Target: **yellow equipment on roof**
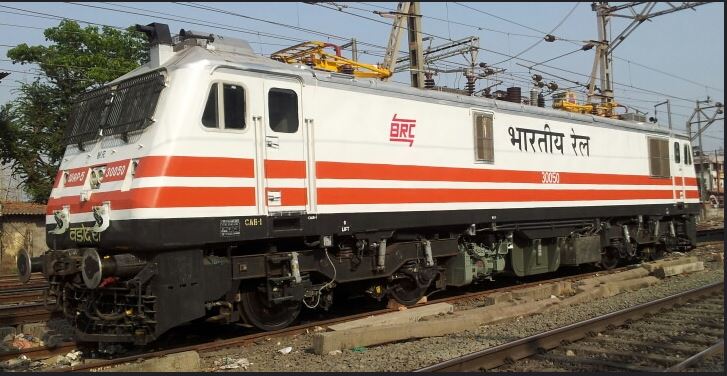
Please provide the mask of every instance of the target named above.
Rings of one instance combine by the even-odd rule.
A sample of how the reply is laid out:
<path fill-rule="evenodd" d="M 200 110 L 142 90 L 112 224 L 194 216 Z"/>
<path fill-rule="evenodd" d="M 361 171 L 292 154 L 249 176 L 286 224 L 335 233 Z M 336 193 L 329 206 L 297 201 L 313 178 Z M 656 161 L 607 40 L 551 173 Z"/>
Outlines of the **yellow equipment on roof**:
<path fill-rule="evenodd" d="M 618 116 L 615 111 L 616 107 L 622 107 L 615 102 L 603 103 L 587 103 L 579 104 L 576 97 L 576 93 L 571 91 L 567 91 L 562 93 L 553 94 L 553 108 L 584 114 L 591 114 L 604 117 L 617 118 Z"/>
<path fill-rule="evenodd" d="M 271 56 L 272 59 L 291 64 L 302 63 L 317 69 L 333 72 L 351 74 L 356 77 L 365 78 L 386 78 L 392 75 L 391 71 L 374 65 L 361 63 L 342 57 L 340 46 L 329 43 L 317 41 L 309 41 L 274 52 Z M 329 54 L 323 50 L 327 47 L 331 47 L 335 49 L 335 54 Z"/>

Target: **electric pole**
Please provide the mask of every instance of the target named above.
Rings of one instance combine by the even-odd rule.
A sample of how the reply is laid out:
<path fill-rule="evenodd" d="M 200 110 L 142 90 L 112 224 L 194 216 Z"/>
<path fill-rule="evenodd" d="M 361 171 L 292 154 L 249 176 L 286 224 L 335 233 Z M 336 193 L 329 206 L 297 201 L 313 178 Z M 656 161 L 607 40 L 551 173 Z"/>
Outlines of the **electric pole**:
<path fill-rule="evenodd" d="M 409 47 L 409 55 L 411 82 L 411 86 L 418 88 L 424 88 L 424 62 L 422 45 L 421 22 L 421 15 L 420 2 L 411 2 L 409 9 L 409 14 L 407 18 Z"/>
<path fill-rule="evenodd" d="M 401 29 L 403 31 L 403 25 L 404 17 L 408 15 L 409 13 L 410 2 L 400 2 L 397 7 L 397 11 L 387 13 L 375 11 L 374 13 L 378 14 L 381 16 L 393 16 L 394 20 L 392 24 L 392 27 L 386 49 L 382 67 L 392 72 L 393 72 L 399 50 Z"/>
<path fill-rule="evenodd" d="M 616 6 L 610 6 L 608 2 L 592 2 L 592 10 L 596 12 L 598 37 L 598 41 L 592 41 L 596 46 L 596 51 L 588 88 L 588 100 L 590 104 L 595 96 L 599 96 L 601 103 L 608 104 L 614 103 L 612 69 L 612 52 L 619 45 L 642 23 L 655 17 L 686 9 L 693 9 L 698 6 L 706 4 L 708 2 L 684 2 L 678 6 L 668 2 L 632 2 Z M 619 17 L 633 20 L 630 24 L 616 36 L 612 38 L 607 34 L 610 28 L 611 17 Z M 595 84 L 597 70 L 600 78 L 600 94 L 596 94 Z M 656 5 L 665 5 L 669 7 L 663 10 L 655 11 Z M 641 5 L 645 6 L 638 12 L 636 7 Z M 627 9 L 628 12 L 618 13 Z"/>
<path fill-rule="evenodd" d="M 409 65 L 411 80 L 411 86 L 419 88 L 424 88 L 424 61 L 422 44 L 421 21 L 421 10 L 419 2 L 400 2 L 397 7 L 397 11 L 393 12 L 374 12 L 382 16 L 393 16 L 394 20 L 383 62 L 383 67 L 393 72 L 396 64 L 401 31 L 403 28 L 403 22 L 405 18 L 407 23 L 408 39 Z"/>
<path fill-rule="evenodd" d="M 715 102 L 713 105 L 702 107 L 703 104 L 708 104 L 713 103 L 709 97 L 704 101 L 696 100 L 696 107 L 690 117 L 686 122 L 687 132 L 689 136 L 690 146 L 696 137 L 698 140 L 700 173 L 698 177 L 698 184 L 700 192 L 700 197 L 703 201 L 706 197 L 706 189 L 704 179 L 704 169 L 703 162 L 705 154 L 703 149 L 702 138 L 702 134 L 716 121 L 725 119 L 724 117 L 718 118 L 717 116 L 723 114 L 723 104 L 720 102 Z M 697 124 L 697 133 L 692 135 L 692 124 Z M 703 110 L 708 110 L 710 109 L 715 109 L 714 113 L 710 116 Z M 706 120 L 701 120 L 703 115 Z M 696 117 L 696 121 L 692 120 Z M 705 123 L 704 127 L 701 123 Z M 707 166 L 709 169 L 709 161 Z M 709 160 L 708 155 L 706 160 Z"/>

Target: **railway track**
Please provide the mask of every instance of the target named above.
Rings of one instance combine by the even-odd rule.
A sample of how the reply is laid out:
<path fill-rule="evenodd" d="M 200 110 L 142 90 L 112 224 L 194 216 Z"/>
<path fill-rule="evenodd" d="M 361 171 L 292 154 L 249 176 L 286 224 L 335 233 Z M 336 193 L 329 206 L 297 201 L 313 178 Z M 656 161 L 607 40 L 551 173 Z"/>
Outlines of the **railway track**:
<path fill-rule="evenodd" d="M 16 289 L 0 290 L 0 306 L 13 303 L 20 303 L 35 302 L 42 301 L 44 294 L 45 288 L 28 288 L 24 289 Z"/>
<path fill-rule="evenodd" d="M 10 305 L 0 305 L 0 322 L 3 326 L 18 325 L 29 323 L 48 321 L 51 317 L 52 313 L 46 309 L 42 302 L 34 302 L 32 303 L 26 303 Z"/>
<path fill-rule="evenodd" d="M 315 321 L 273 332 L 259 332 L 232 338 L 156 351 L 151 351 L 141 354 L 134 354 L 110 360 L 92 360 L 86 364 L 79 365 L 74 367 L 57 368 L 52 370 L 62 372 L 92 370 L 98 368 L 104 368 L 123 363 L 167 355 L 174 353 L 193 350 L 200 352 L 219 350 L 232 347 L 245 346 L 267 338 L 284 337 L 303 333 L 318 326 L 325 327 L 325 326 L 375 315 L 392 312 L 392 309 L 380 309 L 321 321 Z M 451 296 L 430 300 L 430 304 L 445 302 L 451 303 L 462 302 L 475 299 L 481 299 L 495 293 L 531 287 L 546 282 L 575 281 L 599 275 L 611 274 L 629 269 L 631 265 L 606 271 L 600 270 L 599 271 L 568 275 L 557 278 L 532 278 L 529 282 L 514 286 L 509 286 L 481 291 L 461 293 Z M 0 361 L 12 358 L 24 354 L 32 359 L 47 357 L 43 354 L 53 354 L 48 356 L 65 353 L 73 349 L 75 345 L 71 342 L 67 342 L 54 349 L 44 348 L 37 348 L 35 353 L 24 353 L 24 352 L 0 354 Z"/>
<path fill-rule="evenodd" d="M 18 289 L 32 287 L 40 287 L 42 288 L 47 287 L 47 282 L 42 274 L 43 273 L 34 273 L 26 284 L 20 282 L 17 275 L 4 275 L 0 276 L 0 292 L 7 290 Z"/>
<path fill-rule="evenodd" d="M 506 365 L 505 371 L 524 370 L 516 361 L 534 356 L 537 363 L 527 365 L 528 370 L 543 370 L 546 364 L 557 363 L 563 370 L 592 371 L 614 370 L 647 371 L 673 371 L 682 370 L 708 356 L 723 351 L 724 320 L 723 316 L 724 290 L 723 281 L 664 298 L 500 345 L 417 370 L 417 372 L 446 372 L 491 370 Z M 599 336 L 601 332 L 609 334 Z M 670 334 L 676 330 L 678 334 Z"/>
<path fill-rule="evenodd" d="M 714 241 L 720 241 L 724 240 L 724 228 L 712 228 L 710 229 L 703 229 L 697 231 L 697 243 L 700 243 Z"/>
<path fill-rule="evenodd" d="M 311 330 L 318 326 L 323 327 L 344 322 L 395 311 L 394 309 L 380 309 L 382 310 L 371 311 L 320 321 L 316 321 L 283 329 L 278 331 L 262 332 L 211 342 L 203 343 L 163 350 L 131 355 L 108 360 L 92 360 L 85 364 L 70 367 L 56 368 L 47 371 L 54 372 L 89 371 L 106 368 L 125 363 L 187 351 L 208 352 L 234 347 L 243 347 L 268 338 L 284 337 L 301 334 Z M 623 271 L 629 268 L 628 266 L 605 271 L 591 272 L 551 279 L 542 279 L 515 286 L 511 286 L 475 292 L 470 292 L 453 296 L 430 300 L 428 304 L 432 304 L 445 302 L 450 303 L 462 302 L 473 299 L 479 299 L 495 293 L 520 289 L 536 286 L 544 282 L 575 281 L 599 275 L 603 275 Z"/>

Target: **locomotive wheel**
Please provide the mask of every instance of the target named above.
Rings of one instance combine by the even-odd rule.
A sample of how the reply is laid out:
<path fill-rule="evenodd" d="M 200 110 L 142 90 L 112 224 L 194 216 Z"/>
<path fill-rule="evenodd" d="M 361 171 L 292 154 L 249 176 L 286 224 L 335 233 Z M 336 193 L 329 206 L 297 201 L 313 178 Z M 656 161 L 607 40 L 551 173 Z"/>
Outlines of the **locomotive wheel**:
<path fill-rule="evenodd" d="M 279 330 L 287 327 L 296 320 L 301 310 L 301 302 L 297 302 L 287 301 L 282 303 L 276 304 L 267 301 L 266 293 L 254 288 L 253 290 L 241 292 L 241 302 L 242 312 L 247 322 L 262 330 L 269 331 Z"/>
<path fill-rule="evenodd" d="M 427 289 L 418 286 L 416 282 L 411 277 L 407 277 L 396 280 L 395 284 L 390 287 L 389 292 L 390 296 L 400 303 L 406 306 L 411 306 L 416 304 L 425 294 Z"/>
<path fill-rule="evenodd" d="M 614 268 L 618 265 L 619 261 L 619 253 L 618 249 L 611 247 L 606 247 L 601 253 L 601 260 L 600 264 L 604 269 L 609 270 Z"/>

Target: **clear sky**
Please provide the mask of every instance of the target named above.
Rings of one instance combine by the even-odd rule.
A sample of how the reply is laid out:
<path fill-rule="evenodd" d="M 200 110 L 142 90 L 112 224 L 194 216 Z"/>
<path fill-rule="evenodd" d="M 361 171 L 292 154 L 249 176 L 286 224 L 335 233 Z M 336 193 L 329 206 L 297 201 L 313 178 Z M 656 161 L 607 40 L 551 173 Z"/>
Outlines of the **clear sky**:
<path fill-rule="evenodd" d="M 8 47 L 21 43 L 46 44 L 42 32 L 44 28 L 57 25 L 60 17 L 120 27 L 153 22 L 168 23 L 173 34 L 182 29 L 210 32 L 247 39 L 258 53 L 267 54 L 304 40 L 321 40 L 344 45 L 348 37 L 359 40 L 360 61 L 371 63 L 379 63 L 391 29 L 391 19 L 374 15 L 373 10 L 383 11 L 396 9 L 396 2 L 338 3 L 203 3 L 218 10 L 213 11 L 195 8 L 195 3 L 7 3 L 0 4 L 0 70 L 12 72 L 0 85 L 0 104 L 12 100 L 19 81 L 32 81 L 35 76 L 11 71 L 33 71 L 34 67 L 14 65 L 5 57 Z M 572 81 L 586 83 L 592 67 L 594 50 L 573 52 L 585 41 L 596 39 L 596 17 L 590 2 L 518 3 L 459 3 L 425 2 L 421 4 L 423 32 L 434 38 L 431 42 L 433 46 L 469 36 L 479 36 L 480 43 L 479 61 L 507 69 L 497 78 L 506 81 L 496 89 L 517 85 L 529 90 L 529 69 L 518 64 L 532 65 L 568 53 L 573 53 L 536 67 L 547 81 L 555 81 L 561 88 L 575 85 Z M 655 104 L 670 98 L 674 128 L 684 129 L 687 118 L 692 114 L 696 100 L 710 99 L 724 103 L 724 3 L 710 3 L 699 7 L 657 17 L 640 25 L 614 52 L 614 74 L 616 101 L 653 114 Z M 724 145 L 724 121 L 713 123 L 703 139 L 705 150 L 716 150 Z M 460 73 L 436 77 L 437 84 L 462 88 L 465 82 Z M 507 55 L 516 55 L 532 46 L 548 32 L 561 39 L 551 43 L 542 41 L 514 59 L 508 60 Z M 631 20 L 615 18 L 611 26 L 612 35 L 618 35 Z M 452 68 L 466 61 L 461 57 L 452 57 L 439 68 Z M 659 106 L 660 123 L 666 124 L 665 106 Z M 403 72 L 394 77 L 395 81 L 407 82 L 409 76 Z M 661 3 L 654 10 L 668 9 L 667 3 Z M 491 82 L 478 82 L 479 88 Z M 407 44 L 403 34 L 402 47 Z"/>

